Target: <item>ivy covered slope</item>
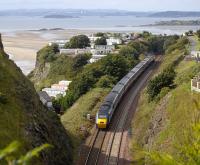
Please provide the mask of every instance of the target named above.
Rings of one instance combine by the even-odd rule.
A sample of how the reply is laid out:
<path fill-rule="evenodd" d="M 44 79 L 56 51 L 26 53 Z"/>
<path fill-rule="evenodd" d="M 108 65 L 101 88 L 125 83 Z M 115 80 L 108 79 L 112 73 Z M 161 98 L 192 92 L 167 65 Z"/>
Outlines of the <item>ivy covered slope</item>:
<path fill-rule="evenodd" d="M 199 126 L 197 129 L 196 124 L 200 124 L 200 118 L 199 103 L 200 95 L 195 92 L 191 92 L 191 78 L 200 72 L 200 64 L 195 61 L 185 61 L 183 55 L 187 53 L 186 49 L 188 42 L 186 39 L 182 38 L 179 40 L 166 50 L 166 54 L 157 74 L 150 82 L 147 88 L 143 92 L 139 102 L 139 107 L 135 115 L 133 123 L 133 141 L 132 148 L 133 164 L 169 164 L 176 165 L 180 164 L 184 165 L 189 164 L 195 165 L 200 163 L 199 158 L 199 140 L 200 134 L 196 134 L 195 132 L 199 131 Z M 145 151 L 150 152 L 150 154 L 146 154 L 140 151 Z"/>
<path fill-rule="evenodd" d="M 71 80 L 76 74 L 80 72 L 85 64 L 87 64 L 87 60 L 89 59 L 90 55 L 87 54 L 83 55 L 79 55 L 75 57 L 71 57 L 64 55 L 60 55 L 59 53 L 58 46 L 53 44 L 52 46 L 46 46 L 40 50 L 38 51 L 37 56 L 35 69 L 28 75 L 28 77 L 34 84 L 37 90 L 40 90 L 41 88 L 49 86 L 54 83 L 58 83 L 58 81 L 66 79 Z"/>
<path fill-rule="evenodd" d="M 15 140 L 21 141 L 22 146 L 19 152 L 22 154 L 26 153 L 27 151 L 40 145 L 46 143 L 53 145 L 53 148 L 43 152 L 39 158 L 34 164 L 58 165 L 62 165 L 71 164 L 71 147 L 69 139 L 67 134 L 60 122 L 59 118 L 52 112 L 47 111 L 40 102 L 36 92 L 31 82 L 23 75 L 21 71 L 12 61 L 8 59 L 8 55 L 4 52 L 2 43 L 0 40 L 0 148 L 3 148 L 10 143 Z M 2 161 L 0 164 L 4 164 Z"/>

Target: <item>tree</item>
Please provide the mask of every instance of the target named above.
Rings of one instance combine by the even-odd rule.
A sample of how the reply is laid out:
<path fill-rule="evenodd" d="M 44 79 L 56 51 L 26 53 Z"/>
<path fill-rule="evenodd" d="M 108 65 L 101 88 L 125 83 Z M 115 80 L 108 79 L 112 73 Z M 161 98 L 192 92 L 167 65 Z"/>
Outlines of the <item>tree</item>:
<path fill-rule="evenodd" d="M 95 42 L 95 45 L 107 45 L 107 42 L 105 37 L 100 37 L 102 38 L 98 38 Z"/>
<path fill-rule="evenodd" d="M 200 29 L 198 31 L 197 29 L 197 33 L 196 31 L 198 38 L 200 38 Z"/>
<path fill-rule="evenodd" d="M 51 46 L 51 47 L 54 52 L 54 53 L 58 53 L 59 52 L 59 48 L 58 44 L 53 43 Z"/>
<path fill-rule="evenodd" d="M 150 52 L 162 54 L 164 51 L 163 47 L 164 45 L 164 41 L 165 41 L 163 36 L 152 36 L 148 38 L 149 48 L 149 50 Z"/>
<path fill-rule="evenodd" d="M 96 86 L 102 88 L 109 88 L 113 87 L 116 82 L 115 78 L 111 76 L 105 75 L 106 76 L 102 76 L 97 83 Z"/>
<path fill-rule="evenodd" d="M 130 66 L 126 65 L 128 64 L 128 60 L 124 57 L 120 55 L 108 55 L 107 57 L 102 59 L 101 64 L 102 62 L 101 68 L 102 72 L 106 75 L 112 76 L 116 78 L 118 80 L 120 80 L 128 71 L 130 67 Z"/>
<path fill-rule="evenodd" d="M 0 103 L 5 104 L 8 102 L 8 101 L 5 94 L 4 94 L 0 92 Z"/>
<path fill-rule="evenodd" d="M 105 35 L 105 33 L 99 32 L 98 33 L 97 32 L 95 36 L 98 37 L 104 37 Z"/>
<path fill-rule="evenodd" d="M 90 42 L 89 38 L 85 35 L 77 35 L 79 36 L 75 36 L 71 38 L 69 44 L 66 45 L 70 48 L 85 48 L 89 46 L 90 46 Z"/>
<path fill-rule="evenodd" d="M 171 87 L 171 86 L 173 83 L 175 76 L 175 72 L 173 67 L 171 66 L 170 66 L 162 72 L 149 82 L 147 89 L 147 92 L 149 96 L 149 101 L 154 100 L 155 97 L 158 96 L 158 95 L 164 87 Z"/>
<path fill-rule="evenodd" d="M 127 56 L 131 55 L 132 56 L 137 58 L 138 57 L 138 53 L 136 49 L 130 46 L 125 45 L 127 46 L 122 46 L 119 52 L 120 55 Z"/>
<path fill-rule="evenodd" d="M 86 54 L 82 55 L 78 55 L 75 59 L 74 63 L 72 67 L 74 68 L 72 69 L 76 71 L 78 69 L 79 69 L 88 63 L 89 58 L 90 60 L 91 55 L 89 54 Z"/>

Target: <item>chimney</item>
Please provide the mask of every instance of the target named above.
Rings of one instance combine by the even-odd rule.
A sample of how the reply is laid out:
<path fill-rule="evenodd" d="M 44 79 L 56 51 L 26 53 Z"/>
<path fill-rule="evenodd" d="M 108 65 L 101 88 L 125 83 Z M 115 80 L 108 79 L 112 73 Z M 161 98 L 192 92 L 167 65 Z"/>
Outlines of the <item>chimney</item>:
<path fill-rule="evenodd" d="M 1 32 L 0 34 L 0 50 L 3 50 L 4 49 L 1 36 Z"/>

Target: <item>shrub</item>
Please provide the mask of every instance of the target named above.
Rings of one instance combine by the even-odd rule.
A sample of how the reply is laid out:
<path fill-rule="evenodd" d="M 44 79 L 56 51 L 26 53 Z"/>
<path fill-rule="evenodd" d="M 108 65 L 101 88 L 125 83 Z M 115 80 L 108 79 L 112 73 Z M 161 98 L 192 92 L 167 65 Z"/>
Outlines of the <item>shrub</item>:
<path fill-rule="evenodd" d="M 65 45 L 65 47 L 72 48 L 85 48 L 89 46 L 90 46 L 90 42 L 89 38 L 85 35 L 77 35 L 79 36 L 75 36 L 70 39 L 70 42 Z"/>
<path fill-rule="evenodd" d="M 107 42 L 105 37 L 102 37 L 100 38 L 95 41 L 95 45 L 107 45 Z"/>
<path fill-rule="evenodd" d="M 96 87 L 105 88 L 109 88 L 113 87 L 116 81 L 114 77 L 106 75 L 104 76 L 102 76 L 96 84 Z"/>
<path fill-rule="evenodd" d="M 40 153 L 44 150 L 52 146 L 48 144 L 45 144 L 32 150 L 28 152 L 24 155 L 22 155 L 19 157 L 16 156 L 19 150 L 20 146 L 21 146 L 19 142 L 15 141 L 14 141 L 6 147 L 4 149 L 0 150 L 0 161 L 8 162 L 6 163 L 9 165 L 29 165 L 34 158 L 39 156 Z"/>
<path fill-rule="evenodd" d="M 147 92 L 149 96 L 149 100 L 151 101 L 155 99 L 156 95 L 157 97 L 159 93 L 160 95 L 161 90 L 165 87 L 169 87 L 169 89 L 172 85 L 175 77 L 175 74 L 174 67 L 170 66 L 162 72 L 149 82 L 147 89 Z"/>
<path fill-rule="evenodd" d="M 4 94 L 0 92 L 0 103 L 5 104 L 6 104 L 8 100 L 7 99 L 5 94 L 4 96 Z"/>

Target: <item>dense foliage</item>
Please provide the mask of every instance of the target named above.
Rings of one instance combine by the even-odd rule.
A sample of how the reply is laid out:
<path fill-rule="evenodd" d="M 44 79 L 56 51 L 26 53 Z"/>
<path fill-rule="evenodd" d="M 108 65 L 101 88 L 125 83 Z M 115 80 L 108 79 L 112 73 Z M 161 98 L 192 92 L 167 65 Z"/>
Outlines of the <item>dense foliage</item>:
<path fill-rule="evenodd" d="M 106 76 L 102 76 L 96 84 L 96 87 L 103 88 L 109 88 L 113 87 L 116 82 L 115 78 L 112 76 L 104 75 Z"/>
<path fill-rule="evenodd" d="M 37 59 L 38 57 L 41 63 L 44 62 L 53 62 L 51 61 L 55 60 L 56 56 L 54 55 L 57 54 L 59 51 L 58 46 L 57 44 L 53 44 L 50 46 L 46 46 L 40 50 L 39 50 L 37 54 L 38 54 Z"/>
<path fill-rule="evenodd" d="M 85 48 L 90 46 L 90 42 L 89 38 L 85 35 L 77 35 L 79 36 L 75 36 L 70 39 L 69 43 L 66 43 L 65 48 Z"/>
<path fill-rule="evenodd" d="M 159 95 L 163 88 L 164 88 L 163 92 L 166 91 L 168 91 L 168 88 L 172 87 L 173 83 L 173 81 L 176 75 L 174 69 L 174 68 L 183 58 L 183 56 L 180 56 L 179 58 L 174 61 L 165 69 L 153 79 L 149 82 L 147 89 L 147 93 L 149 94 L 149 100 L 153 100 Z M 179 37 L 175 35 L 169 37 L 164 41 L 163 48 L 166 52 L 166 53 L 170 53 L 176 50 L 183 50 L 187 49 L 185 47 L 188 43 L 189 42 L 187 38 L 183 38 L 179 39 Z"/>
<path fill-rule="evenodd" d="M 69 87 L 69 89 L 66 96 L 60 100 L 61 104 L 64 109 L 69 108 L 79 97 L 87 92 L 92 88 L 96 86 L 95 84 L 97 83 L 97 87 L 99 85 L 111 86 L 112 85 L 110 84 L 114 82 L 110 82 L 104 79 L 108 79 L 107 75 L 108 76 L 111 76 L 113 81 L 116 82 L 122 78 L 137 62 L 138 61 L 133 58 L 126 58 L 125 56 L 121 56 L 121 55 L 116 54 L 114 55 L 109 55 L 95 63 L 86 66 L 82 72 L 75 77 Z"/>
<path fill-rule="evenodd" d="M 200 29 L 196 31 L 196 33 L 199 39 L 200 37 Z"/>
<path fill-rule="evenodd" d="M 7 101 L 6 95 L 0 92 L 0 105 L 2 103 L 3 104 L 7 103 L 8 99 Z"/>
<path fill-rule="evenodd" d="M 105 37 L 107 35 L 105 33 L 99 32 L 94 35 L 97 37 Z"/>
<path fill-rule="evenodd" d="M 192 125 L 191 126 L 191 131 L 189 131 L 189 136 L 187 136 L 187 141 L 178 148 L 179 152 L 180 154 L 181 152 L 181 157 L 178 159 L 176 158 L 172 155 L 166 153 L 156 152 L 148 152 L 146 153 L 147 157 L 149 157 L 152 163 L 153 164 L 172 165 L 199 165 L 200 163 L 200 154 L 199 156 L 200 148 L 200 109 L 199 104 L 197 100 L 193 100 L 194 103 L 196 107 L 195 119 L 196 119 L 195 123 Z"/>
<path fill-rule="evenodd" d="M 1 150 L 0 151 L 0 162 L 6 162 L 6 164 L 11 165 L 27 165 L 31 164 L 32 160 L 36 157 L 39 157 L 40 152 L 41 152 L 46 149 L 53 146 L 46 144 L 42 145 L 39 147 L 37 147 L 32 150 L 28 152 L 24 155 L 20 155 L 18 158 L 17 154 L 19 151 L 19 147 L 20 149 L 21 145 L 18 141 L 14 141 L 5 148 Z"/>
<path fill-rule="evenodd" d="M 98 38 L 95 42 L 95 45 L 107 45 L 107 42 L 105 37 L 100 37 L 102 38 Z"/>
<path fill-rule="evenodd" d="M 149 94 L 149 100 L 153 100 L 161 91 L 163 88 L 168 87 L 170 88 L 173 84 L 173 81 L 175 77 L 175 73 L 174 68 L 173 66 L 170 66 L 163 71 L 163 72 L 158 75 L 153 79 L 149 82 L 147 89 L 147 93 Z"/>

